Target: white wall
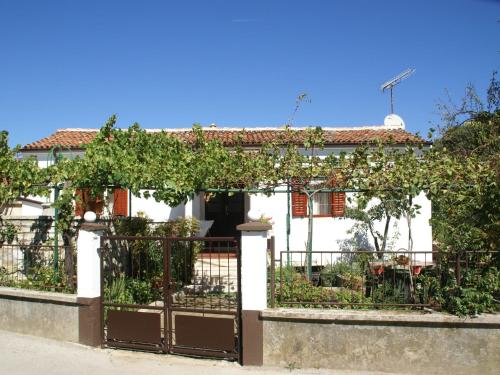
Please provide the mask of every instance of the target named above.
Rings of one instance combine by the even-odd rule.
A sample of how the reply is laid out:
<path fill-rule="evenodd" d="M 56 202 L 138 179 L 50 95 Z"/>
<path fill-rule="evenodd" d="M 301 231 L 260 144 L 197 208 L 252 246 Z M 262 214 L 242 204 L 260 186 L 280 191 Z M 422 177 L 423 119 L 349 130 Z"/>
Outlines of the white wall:
<path fill-rule="evenodd" d="M 39 216 L 43 214 L 43 209 L 41 204 L 33 203 L 35 202 L 22 201 L 22 216 Z"/>
<path fill-rule="evenodd" d="M 49 166 L 54 164 L 54 157 L 51 151 L 47 150 L 48 151 L 23 152 L 23 157 L 28 158 L 33 156 L 37 159 L 39 168 L 45 168 Z M 63 158 L 73 159 L 77 157 L 82 157 L 84 153 L 83 151 L 63 151 L 61 153 Z M 33 196 L 28 196 L 27 198 L 42 202 L 43 203 L 49 203 L 54 201 L 54 193 L 53 191 L 49 197 Z"/>
<path fill-rule="evenodd" d="M 194 205 L 190 213 L 185 211 L 185 205 L 182 204 L 173 208 L 161 202 L 156 202 L 153 197 L 147 198 L 131 196 L 131 215 L 136 217 L 138 212 L 143 212 L 154 221 L 165 221 L 175 219 L 179 217 L 190 216 L 199 217 L 200 205 Z M 26 157 L 35 156 L 38 161 L 39 167 L 44 168 L 54 164 L 54 157 L 50 151 L 38 151 L 36 152 L 24 152 L 23 156 Z M 63 151 L 62 154 L 64 158 L 73 159 L 77 157 L 82 157 L 84 153 L 83 151 Z M 54 199 L 53 192 L 50 197 L 28 197 L 43 202 L 53 202 Z M 109 214 L 105 208 L 104 214 Z"/>
<path fill-rule="evenodd" d="M 138 212 L 143 212 L 149 218 L 156 222 L 160 222 L 164 221 L 173 220 L 180 217 L 193 217 L 200 220 L 204 219 L 203 212 L 204 201 L 202 198 L 202 194 L 198 194 L 184 204 L 179 205 L 175 207 L 171 207 L 161 202 L 157 202 L 153 197 L 147 198 L 132 196 L 131 203 L 131 216 L 137 216 Z M 145 191 L 141 191 L 142 194 Z"/>
<path fill-rule="evenodd" d="M 350 219 L 326 217 L 315 217 L 313 223 L 313 251 L 342 251 L 343 241 L 352 239 L 353 235 L 347 233 L 356 222 Z M 256 194 L 250 195 L 250 208 L 260 210 L 265 217 L 272 217 L 273 227 L 272 233 L 275 237 L 275 248 L 277 252 L 286 251 L 286 228 L 287 194 L 279 193 L 268 197 L 263 194 Z M 422 192 L 413 202 L 421 206 L 419 215 L 412 219 L 413 251 L 432 251 L 432 229 L 429 223 L 431 216 L 431 203 Z M 291 218 L 290 251 L 306 251 L 308 218 Z M 387 249 L 394 251 L 408 248 L 408 232 L 406 219 L 400 219 L 396 225 L 397 229 L 395 231 L 392 224 L 389 234 L 390 239 L 399 233 L 392 247 Z M 318 255 L 315 259 L 317 263 L 324 263 L 330 257 L 326 255 Z M 373 241 L 368 234 L 369 246 L 373 248 Z M 383 223 L 378 223 L 378 230 L 383 231 Z M 300 255 L 296 255 L 293 261 L 300 261 Z M 364 247 L 362 240 L 359 246 Z"/>
<path fill-rule="evenodd" d="M 147 199 L 142 197 L 138 197 L 132 196 L 131 203 L 131 216 L 137 216 L 138 212 L 143 212 L 146 216 L 154 221 L 165 221 L 179 217 L 183 217 L 185 214 L 184 205 L 182 205 L 172 208 L 164 203 L 158 202 L 152 197 Z M 142 194 L 144 191 L 141 191 Z"/>
<path fill-rule="evenodd" d="M 152 198 L 146 199 L 132 196 L 131 203 L 131 216 L 136 216 L 139 211 L 143 212 L 154 221 L 165 221 L 187 216 L 204 219 L 204 202 L 202 194 L 198 194 L 191 200 L 176 207 L 170 207 L 163 203 L 157 202 Z M 272 233 L 275 237 L 277 251 L 286 251 L 286 229 L 287 195 L 283 193 L 278 193 L 269 197 L 262 194 L 252 194 L 245 202 L 245 208 L 247 212 L 252 208 L 258 209 L 266 216 L 272 217 L 274 222 Z M 353 237 L 346 232 L 354 226 L 354 221 L 342 218 L 318 217 L 314 219 L 313 240 L 313 251 L 340 251 L 342 242 Z M 429 223 L 431 216 L 431 202 L 422 194 L 413 201 L 422 207 L 418 216 L 413 219 L 412 226 L 414 244 L 413 247 L 414 251 L 432 251 L 432 229 Z M 291 222 L 290 245 L 290 250 L 304 251 L 307 238 L 307 218 L 292 218 Z M 405 219 L 401 219 L 397 225 L 398 238 L 391 250 L 408 249 L 408 234 L 407 223 Z M 38 152 L 36 153 L 24 153 L 28 155 L 35 155 L 41 167 L 45 167 L 53 163 L 53 156 L 48 152 Z M 349 153 L 353 147 L 340 147 L 333 149 L 327 148 L 321 152 L 322 156 L 332 152 L 338 154 L 342 151 Z M 70 152 L 64 151 L 63 156 L 71 158 L 84 155 L 82 151 Z M 50 200 L 36 196 L 36 200 L 45 202 Z M 394 237 L 395 234 L 391 223 L 390 237 Z M 368 236 L 369 244 L 373 246 L 370 236 Z M 379 230 L 383 230 L 381 222 Z"/>

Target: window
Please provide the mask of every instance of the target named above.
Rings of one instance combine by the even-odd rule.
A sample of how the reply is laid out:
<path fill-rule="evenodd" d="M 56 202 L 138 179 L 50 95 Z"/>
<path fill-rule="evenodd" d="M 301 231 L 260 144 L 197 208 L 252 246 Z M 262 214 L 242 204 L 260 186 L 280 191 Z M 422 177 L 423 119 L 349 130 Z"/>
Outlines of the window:
<path fill-rule="evenodd" d="M 86 211 L 94 211 L 98 216 L 103 214 L 104 200 L 102 196 L 91 196 L 89 189 L 76 189 L 76 196 L 77 196 L 75 208 L 75 215 L 82 217 Z M 128 216 L 128 189 L 115 188 L 112 195 L 113 199 L 113 209 L 112 214 L 115 216 Z"/>
<path fill-rule="evenodd" d="M 332 199 L 332 216 L 335 217 L 343 217 L 345 213 L 346 200 L 346 196 L 345 192 L 339 192 L 335 193 L 331 193 Z"/>
<path fill-rule="evenodd" d="M 341 192 L 337 193 L 337 192 L 332 193 L 328 192 L 321 192 L 313 195 L 313 215 L 319 217 L 325 217 L 329 216 L 334 217 L 343 217 L 345 210 L 345 193 Z M 308 200 L 305 194 L 297 192 L 292 192 L 292 217 L 308 217 Z"/>
<path fill-rule="evenodd" d="M 330 216 L 331 210 L 331 193 L 325 192 L 321 192 L 313 195 L 313 215 L 316 216 Z"/>
<path fill-rule="evenodd" d="M 103 210 L 103 201 L 102 196 L 92 196 L 88 188 L 83 189 L 76 189 L 75 195 L 76 195 L 75 215 L 78 216 L 83 217 L 84 213 L 88 211 L 94 212 L 98 215 L 101 215 Z"/>
<path fill-rule="evenodd" d="M 113 215 L 116 216 L 128 216 L 128 189 L 116 188 L 115 187 L 113 194 Z"/>

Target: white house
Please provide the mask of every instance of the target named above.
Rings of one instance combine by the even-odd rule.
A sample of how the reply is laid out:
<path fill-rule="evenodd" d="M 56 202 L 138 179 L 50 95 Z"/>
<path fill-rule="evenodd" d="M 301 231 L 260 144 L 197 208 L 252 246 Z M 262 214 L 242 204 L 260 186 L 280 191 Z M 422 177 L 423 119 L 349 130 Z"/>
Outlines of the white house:
<path fill-rule="evenodd" d="M 284 187 L 282 192 L 268 197 L 262 194 L 237 193 L 233 195 L 221 194 L 207 201 L 203 193 L 197 194 L 185 204 L 175 207 L 170 207 L 153 199 L 139 198 L 131 195 L 126 191 L 116 191 L 108 208 L 113 213 L 128 216 L 135 216 L 141 213 L 156 221 L 164 221 L 186 216 L 194 217 L 204 222 L 213 222 L 208 232 L 208 236 L 239 236 L 235 226 L 248 220 L 249 210 L 260 212 L 263 216 L 272 218 L 275 241 L 277 251 L 291 250 L 304 250 L 307 237 L 307 224 L 306 209 L 295 192 L 289 195 Z M 401 119 L 387 118 L 384 125 L 375 126 L 336 128 L 324 127 L 324 154 L 344 152 L 348 153 L 359 145 L 380 140 L 391 140 L 390 147 L 401 147 L 410 142 L 423 141 L 405 130 Z M 314 199 L 314 230 L 313 251 L 338 251 L 354 235 L 348 231 L 356 224 L 352 220 L 343 218 L 343 208 L 345 204 L 345 194 L 339 197 L 336 193 L 318 193 Z M 24 146 L 22 152 L 24 156 L 34 155 L 38 160 L 40 166 L 47 166 L 54 162 L 53 149 L 60 146 L 64 157 L 73 157 L 85 153 L 82 146 L 92 141 L 99 129 L 62 129 L 47 137 Z M 412 220 L 414 251 L 432 251 L 432 229 L 429 222 L 431 215 L 431 202 L 422 194 L 414 201 L 421 206 L 420 214 Z M 273 138 L 283 130 L 279 128 L 246 128 L 243 145 L 250 150 Z M 219 128 L 211 126 L 203 129 L 208 139 L 219 139 L 228 147 L 234 144 L 235 134 L 243 128 Z M 408 232 L 406 220 L 402 219 L 391 228 L 390 236 L 393 240 L 391 244 L 392 250 L 405 249 L 408 243 Z M 188 141 L 191 129 L 164 129 Z M 287 228 L 288 198 L 291 202 L 289 231 Z M 38 212 L 42 215 L 42 204 Z M 35 209 L 30 207 L 31 216 Z"/>

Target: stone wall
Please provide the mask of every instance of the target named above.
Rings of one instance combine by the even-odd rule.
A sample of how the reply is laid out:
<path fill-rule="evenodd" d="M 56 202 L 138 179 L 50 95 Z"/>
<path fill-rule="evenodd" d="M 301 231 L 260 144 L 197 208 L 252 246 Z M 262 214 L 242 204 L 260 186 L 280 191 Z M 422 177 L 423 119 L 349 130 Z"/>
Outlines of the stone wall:
<path fill-rule="evenodd" d="M 74 342 L 79 342 L 79 308 L 76 295 L 46 292 L 0 287 L 0 329 L 10 331 L 65 341 Z"/>
<path fill-rule="evenodd" d="M 268 309 L 261 313 L 264 330 L 264 366 L 311 368 L 324 368 L 363 371 L 382 371 L 413 374 L 497 374 L 500 368 L 500 315 L 486 315 L 473 319 L 463 319 L 445 314 L 412 312 L 292 309 Z"/>

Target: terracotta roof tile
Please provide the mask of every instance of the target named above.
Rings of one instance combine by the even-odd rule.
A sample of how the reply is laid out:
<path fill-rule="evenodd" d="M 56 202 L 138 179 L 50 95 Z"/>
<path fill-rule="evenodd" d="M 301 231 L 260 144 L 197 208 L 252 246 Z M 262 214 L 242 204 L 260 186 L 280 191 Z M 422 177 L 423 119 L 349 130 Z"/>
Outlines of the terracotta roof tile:
<path fill-rule="evenodd" d="M 324 129 L 324 145 L 354 145 L 370 143 L 378 141 L 400 144 L 423 142 L 421 138 L 402 129 L 392 129 L 380 126 L 378 127 L 345 129 Z M 219 129 L 204 129 L 205 135 L 208 140 L 217 139 L 227 146 L 232 146 L 236 144 L 239 137 L 242 137 L 243 146 L 258 146 L 274 140 L 284 134 L 283 129 L 277 128 L 256 129 L 248 128 L 243 132 L 239 129 L 217 128 Z M 95 138 L 98 129 L 65 129 L 57 131 L 53 134 L 40 140 L 31 143 L 23 147 L 23 151 L 47 150 L 58 145 L 70 149 L 82 149 Z M 194 142 L 194 134 L 188 129 L 166 131 L 188 142 Z M 303 144 L 306 131 L 302 130 L 294 130 L 292 138 L 287 141 L 298 144 Z"/>
<path fill-rule="evenodd" d="M 56 146 L 61 146 L 64 148 L 75 149 L 79 149 L 90 143 L 95 137 L 98 131 L 99 130 L 80 130 L 76 131 L 70 130 L 57 130 L 54 134 L 28 144 L 21 149 L 24 150 L 47 150 Z"/>

